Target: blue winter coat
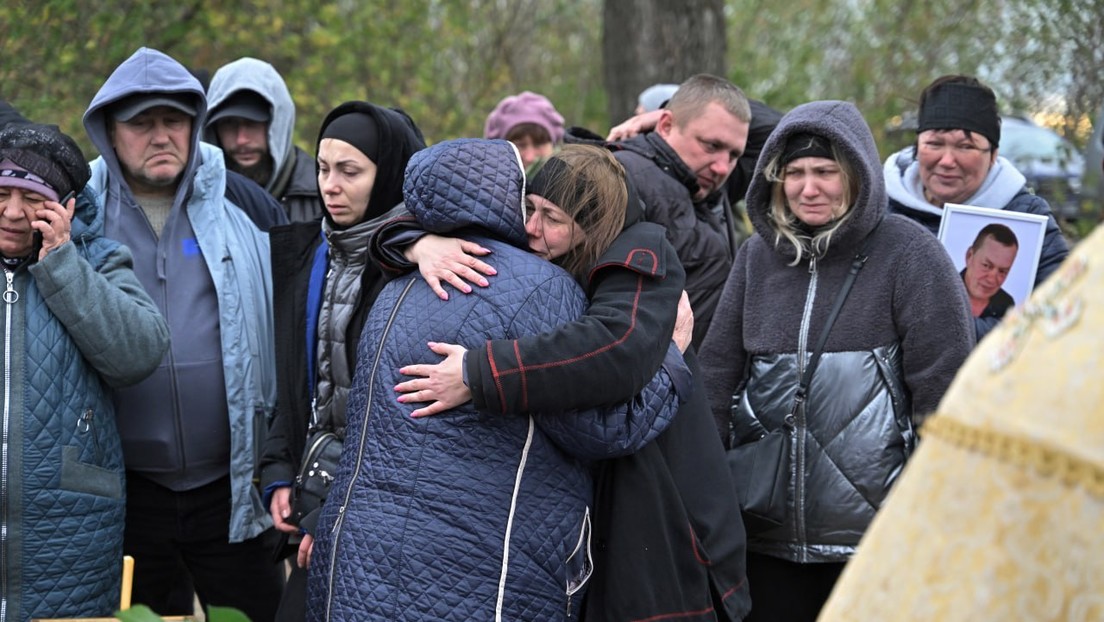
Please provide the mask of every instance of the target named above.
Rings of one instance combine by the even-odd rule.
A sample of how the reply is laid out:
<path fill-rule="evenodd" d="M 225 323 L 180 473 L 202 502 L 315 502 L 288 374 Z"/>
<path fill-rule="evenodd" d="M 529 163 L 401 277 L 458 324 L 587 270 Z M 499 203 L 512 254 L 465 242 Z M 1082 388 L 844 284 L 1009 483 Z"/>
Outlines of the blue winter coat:
<path fill-rule="evenodd" d="M 109 388 L 135 384 L 155 369 L 169 343 L 167 326 L 133 273 L 130 250 L 101 236 L 104 221 L 89 189 L 79 196 L 70 241 L 38 261 L 3 274 L 10 278 L 0 312 L 0 341 L 3 347 L 2 429 L 5 449 L 0 456 L 0 621 L 24 621 L 35 618 L 108 616 L 118 606 L 124 523 L 124 475 L 122 450 Z"/>
<path fill-rule="evenodd" d="M 276 404 L 272 289 L 267 226 L 287 222 L 279 205 L 259 187 L 226 169 L 221 149 L 199 141 L 200 127 L 207 109 L 200 84 L 181 64 L 160 52 L 143 47 L 115 70 L 95 96 L 84 116 L 85 130 L 102 155 L 91 163 L 92 177 L 88 184 L 98 193 L 108 233 L 128 242 L 140 262 L 138 273 L 155 299 L 165 306 L 174 335 L 172 347 L 150 379 L 116 396 L 129 469 L 141 473 L 163 472 L 160 451 L 168 464 L 175 460 L 185 470 L 196 465 L 179 456 L 178 447 L 209 443 L 204 430 L 186 426 L 188 419 L 195 422 L 197 408 L 227 409 L 230 448 L 226 457 L 231 484 L 230 542 L 241 542 L 255 537 L 273 524 L 254 484 L 264 434 Z M 160 248 L 144 217 L 126 217 L 141 209 L 126 183 L 111 141 L 109 112 L 116 102 L 149 91 L 189 96 L 198 109 L 191 128 L 189 157 L 178 186 L 169 218 L 181 221 L 193 232 L 172 248 Z M 209 277 L 214 293 L 200 286 L 196 288 L 215 298 L 219 316 L 216 336 L 178 331 L 183 326 L 195 328 L 180 310 L 192 310 L 195 302 L 179 294 L 186 280 L 202 283 Z M 167 240 L 183 227 L 164 229 L 160 241 Z M 166 287 L 165 267 L 174 268 L 172 287 Z M 205 361 L 220 359 L 223 367 L 217 374 Z M 188 268 L 195 256 L 201 256 L 203 267 Z M 216 379 L 224 395 L 206 381 Z M 198 352 L 197 342 L 210 350 Z"/>
<path fill-rule="evenodd" d="M 473 227 L 466 237 L 492 250 L 488 260 L 499 268 L 492 287 L 442 302 L 416 273 L 390 282 L 376 300 L 363 331 L 348 409 L 348 428 L 340 470 L 322 514 L 310 566 L 308 620 L 554 620 L 576 616 L 590 568 L 589 549 L 592 482 L 588 461 L 630 453 L 657 436 L 679 405 L 666 373 L 629 406 L 571 413 L 484 415 L 468 404 L 443 414 L 416 419 L 409 416 L 417 405 L 398 403 L 393 389 L 403 364 L 437 361 L 425 342 L 435 340 L 483 348 L 486 341 L 541 333 L 581 316 L 587 303 L 579 286 L 565 271 L 528 253 L 522 213 L 523 173 L 516 151 L 506 142 L 469 139 L 442 143 L 413 156 L 404 186 L 407 205 L 428 231 L 453 231 L 465 223 Z"/>

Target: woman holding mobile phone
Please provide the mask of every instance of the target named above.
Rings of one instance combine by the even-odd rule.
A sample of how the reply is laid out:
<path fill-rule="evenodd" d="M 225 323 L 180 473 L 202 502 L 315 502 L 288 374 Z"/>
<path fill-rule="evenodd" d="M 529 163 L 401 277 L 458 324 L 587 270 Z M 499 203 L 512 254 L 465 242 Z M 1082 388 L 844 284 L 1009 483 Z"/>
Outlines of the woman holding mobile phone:
<path fill-rule="evenodd" d="M 154 370 L 168 346 L 168 327 L 134 275 L 129 249 L 102 237 L 103 216 L 90 194 L 82 193 L 91 173 L 78 145 L 52 125 L 14 124 L 0 132 L 0 261 L 5 279 L 2 312 L 4 418 L 0 421 L 6 449 L 0 456 L 0 477 L 5 483 L 0 519 L 7 532 L 0 542 L 0 599 L 10 619 L 109 617 L 119 603 L 125 499 L 123 458 L 110 389 L 136 383 Z"/>

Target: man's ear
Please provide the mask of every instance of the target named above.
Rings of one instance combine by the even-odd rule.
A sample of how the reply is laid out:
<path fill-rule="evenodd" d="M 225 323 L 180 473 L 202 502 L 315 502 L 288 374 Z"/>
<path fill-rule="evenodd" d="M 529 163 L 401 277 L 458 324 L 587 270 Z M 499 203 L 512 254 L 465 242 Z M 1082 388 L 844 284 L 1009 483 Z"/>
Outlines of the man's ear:
<path fill-rule="evenodd" d="M 662 109 L 660 116 L 656 124 L 655 130 L 662 138 L 667 139 L 671 133 L 674 126 L 674 120 L 672 112 L 666 109 Z"/>
<path fill-rule="evenodd" d="M 973 250 L 972 246 L 971 246 L 967 248 L 966 253 L 965 259 L 967 263 L 971 260 L 973 254 Z"/>

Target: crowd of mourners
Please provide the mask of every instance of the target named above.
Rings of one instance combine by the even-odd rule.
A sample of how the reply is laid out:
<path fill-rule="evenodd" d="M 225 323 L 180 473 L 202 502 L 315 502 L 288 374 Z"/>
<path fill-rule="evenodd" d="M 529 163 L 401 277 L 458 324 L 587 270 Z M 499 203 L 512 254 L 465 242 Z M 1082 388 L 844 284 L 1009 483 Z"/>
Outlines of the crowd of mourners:
<path fill-rule="evenodd" d="M 207 85 L 176 58 L 142 47 L 114 70 L 87 106 L 83 125 L 99 156 L 90 162 L 53 119 L 26 119 L 0 101 L 0 259 L 4 270 L 3 447 L 0 462 L 0 621 L 111 615 L 120 603 L 123 554 L 135 557 L 132 599 L 163 615 L 191 614 L 195 603 L 241 609 L 253 622 L 443 620 L 814 620 L 919 442 L 921 430 L 973 348 L 1009 311 L 1001 249 L 1019 244 L 996 231 L 978 236 L 962 271 L 937 236 L 946 205 L 960 204 L 1046 218 L 1034 283 L 1042 283 L 1070 253 L 1057 222 L 1011 162 L 1000 156 L 1000 117 L 995 92 L 971 76 L 942 76 L 920 92 L 915 143 L 883 160 L 861 111 L 847 101 L 813 101 L 782 113 L 706 73 L 642 91 L 636 116 L 603 135 L 566 123 L 547 97 L 528 91 L 503 98 L 486 119 L 483 137 L 427 142 L 414 119 L 382 98 L 336 104 L 307 150 L 294 145 L 294 99 L 274 66 L 245 57 L 218 68 Z M 989 272 L 971 278 L 971 259 Z"/>

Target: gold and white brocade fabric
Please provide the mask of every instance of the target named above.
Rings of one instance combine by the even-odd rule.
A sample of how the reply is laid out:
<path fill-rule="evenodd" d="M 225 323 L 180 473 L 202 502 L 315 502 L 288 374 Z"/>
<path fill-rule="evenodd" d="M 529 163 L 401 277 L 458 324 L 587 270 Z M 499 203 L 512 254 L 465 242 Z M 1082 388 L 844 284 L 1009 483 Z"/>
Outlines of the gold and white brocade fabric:
<path fill-rule="evenodd" d="M 922 428 L 920 445 L 844 572 L 819 621 L 1104 621 L 1104 227 L 1099 227 L 1021 308 L 1016 309 L 977 347 L 959 373 L 937 411 Z"/>

